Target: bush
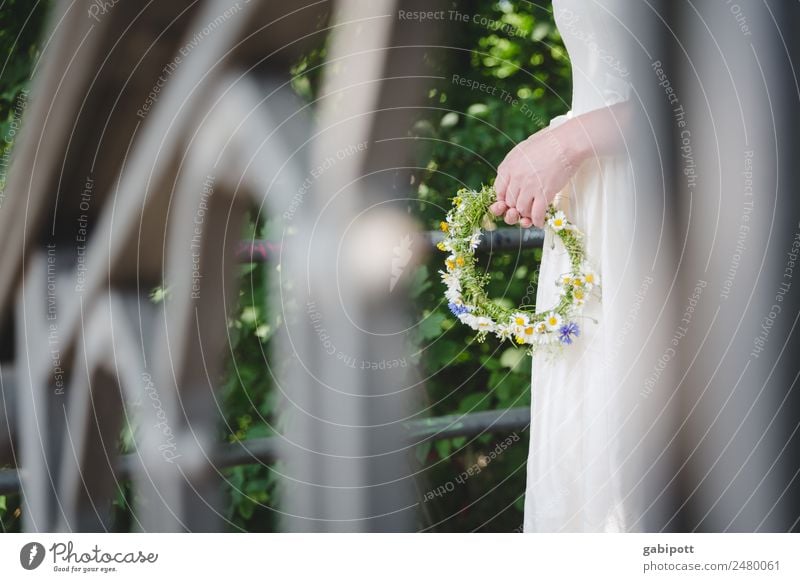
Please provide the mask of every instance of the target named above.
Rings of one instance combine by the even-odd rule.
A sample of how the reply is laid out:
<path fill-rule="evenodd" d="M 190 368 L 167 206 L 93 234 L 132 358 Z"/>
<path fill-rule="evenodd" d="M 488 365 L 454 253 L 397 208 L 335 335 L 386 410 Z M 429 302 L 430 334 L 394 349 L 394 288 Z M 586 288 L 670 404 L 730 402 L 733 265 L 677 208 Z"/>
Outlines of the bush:
<path fill-rule="evenodd" d="M 494 169 L 516 142 L 521 141 L 569 108 L 570 66 L 547 3 L 516 3 L 481 0 L 459 3 L 453 10 L 470 15 L 469 23 L 447 26 L 457 37 L 448 39 L 451 49 L 431 51 L 429 61 L 436 74 L 445 78 L 429 88 L 428 107 L 409 131 L 420 140 L 417 216 L 427 226 L 435 230 L 456 190 L 465 185 L 475 188 L 494 179 Z M 413 279 L 412 296 L 420 321 L 413 338 L 427 382 L 428 413 L 432 416 L 525 406 L 530 404 L 530 360 L 515 348 L 499 347 L 496 342 L 476 343 L 470 330 L 457 323 L 447 309 L 438 273 L 442 256 L 433 256 L 429 264 L 420 266 Z M 420 487 L 421 529 L 436 531 L 512 531 L 521 526 L 528 436 L 526 432 L 487 465 L 487 454 L 510 435 L 486 434 L 475 439 L 453 438 L 417 447 L 418 459 L 427 465 Z M 231 430 L 227 438 L 241 438 L 268 432 L 249 403 L 251 399 L 262 414 L 272 414 L 271 386 L 263 362 L 257 324 L 270 318 L 244 294 L 237 325 L 242 331 L 234 354 L 241 381 L 233 374 L 227 379 L 225 396 Z M 274 526 L 271 511 L 252 502 L 264 499 L 269 507 L 276 499 L 274 471 L 263 466 L 230 470 L 232 481 L 229 512 L 236 526 L 249 530 L 269 529 Z M 531 282 L 542 251 L 538 250 L 501 254 L 491 257 L 492 295 L 515 303 L 536 291 Z M 310 100 L 315 95 L 325 51 L 321 46 L 294 67 L 294 86 L 299 95 Z M 445 485 L 474 466 L 481 469 L 446 494 L 424 502 L 425 493 Z M 257 497 L 240 494 L 251 490 L 259 492 Z"/>

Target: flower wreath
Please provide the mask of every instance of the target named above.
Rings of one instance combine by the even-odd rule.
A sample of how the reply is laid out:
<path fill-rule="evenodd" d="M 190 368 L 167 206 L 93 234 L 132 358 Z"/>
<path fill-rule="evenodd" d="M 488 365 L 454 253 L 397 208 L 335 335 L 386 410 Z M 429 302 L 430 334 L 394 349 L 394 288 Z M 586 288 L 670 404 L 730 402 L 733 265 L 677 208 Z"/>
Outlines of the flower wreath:
<path fill-rule="evenodd" d="M 479 191 L 461 189 L 453 199 L 453 206 L 440 226 L 446 237 L 436 245 L 440 250 L 450 253 L 445 262 L 446 270 L 440 272 L 447 289 L 445 293 L 450 310 L 462 322 L 478 332 L 477 339 L 482 342 L 489 333 L 494 333 L 499 339 L 530 346 L 529 353 L 541 346 L 552 345 L 559 346 L 572 344 L 574 338 L 580 335 L 580 328 L 576 320 L 587 299 L 593 294 L 599 297 L 599 277 L 586 262 L 581 232 L 565 218 L 565 214 L 549 205 L 546 215 L 546 225 L 562 242 L 569 255 L 571 271 L 563 274 L 555 283 L 560 289 L 560 301 L 554 309 L 540 313 L 535 312 L 535 308 L 507 308 L 490 299 L 485 290 L 490 275 L 477 273 L 475 252 L 483 236 L 482 225 L 487 215 L 493 217 L 487 210 L 496 199 L 494 188 L 485 186 Z"/>

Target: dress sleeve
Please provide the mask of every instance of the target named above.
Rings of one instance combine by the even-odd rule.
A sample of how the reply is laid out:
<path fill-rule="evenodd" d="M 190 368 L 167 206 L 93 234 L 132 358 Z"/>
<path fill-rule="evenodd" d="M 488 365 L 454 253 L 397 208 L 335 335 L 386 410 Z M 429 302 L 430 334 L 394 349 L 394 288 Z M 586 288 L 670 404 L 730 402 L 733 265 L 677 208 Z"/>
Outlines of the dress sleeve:
<path fill-rule="evenodd" d="M 606 106 L 611 106 L 626 101 L 630 98 L 631 89 L 631 85 L 626 81 L 620 77 L 606 73 L 605 85 L 603 91 L 603 98 Z"/>

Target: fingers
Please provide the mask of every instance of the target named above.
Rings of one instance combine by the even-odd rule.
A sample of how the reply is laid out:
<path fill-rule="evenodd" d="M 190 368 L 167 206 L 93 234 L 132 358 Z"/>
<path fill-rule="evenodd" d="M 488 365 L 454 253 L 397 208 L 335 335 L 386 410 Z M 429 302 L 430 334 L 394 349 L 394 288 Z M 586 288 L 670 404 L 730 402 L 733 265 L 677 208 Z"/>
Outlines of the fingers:
<path fill-rule="evenodd" d="M 500 216 L 506 213 L 508 207 L 505 202 L 499 200 L 490 206 L 490 211 L 496 216 Z"/>
<path fill-rule="evenodd" d="M 536 197 L 533 203 L 531 217 L 533 224 L 539 228 L 543 228 L 545 215 L 547 206 L 547 201 L 545 196 L 541 195 Z"/>
<path fill-rule="evenodd" d="M 505 201 L 506 205 L 510 208 L 515 208 L 517 199 L 519 194 L 519 188 L 520 186 L 518 182 L 512 180 L 506 190 Z"/>
<path fill-rule="evenodd" d="M 508 174 L 502 171 L 503 170 L 498 170 L 497 176 L 495 180 L 494 186 L 498 201 L 505 201 L 506 195 L 506 191 L 509 183 Z"/>
<path fill-rule="evenodd" d="M 527 187 L 520 190 L 516 200 L 515 206 L 521 217 L 531 217 L 532 207 L 535 194 L 535 189 Z"/>
<path fill-rule="evenodd" d="M 519 222 L 519 225 L 523 228 L 530 228 L 533 224 L 531 219 L 526 217 L 522 217 Z"/>
<path fill-rule="evenodd" d="M 511 208 L 505 213 L 504 221 L 509 225 L 514 225 L 518 222 L 520 217 L 518 212 L 515 208 Z"/>

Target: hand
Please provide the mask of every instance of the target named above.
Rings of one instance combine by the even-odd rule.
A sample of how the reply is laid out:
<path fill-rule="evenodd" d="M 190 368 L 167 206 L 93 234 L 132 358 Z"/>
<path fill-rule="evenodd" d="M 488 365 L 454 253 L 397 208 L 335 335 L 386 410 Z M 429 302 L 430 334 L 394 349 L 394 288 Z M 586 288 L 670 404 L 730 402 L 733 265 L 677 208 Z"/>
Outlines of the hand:
<path fill-rule="evenodd" d="M 576 127 L 571 120 L 559 126 L 541 130 L 513 148 L 499 166 L 495 184 L 497 200 L 489 209 L 497 216 L 504 215 L 505 222 L 510 225 L 518 223 L 523 227 L 543 227 L 545 214 L 548 206 L 558 192 L 562 190 L 585 157 L 586 148 L 580 127 Z"/>

